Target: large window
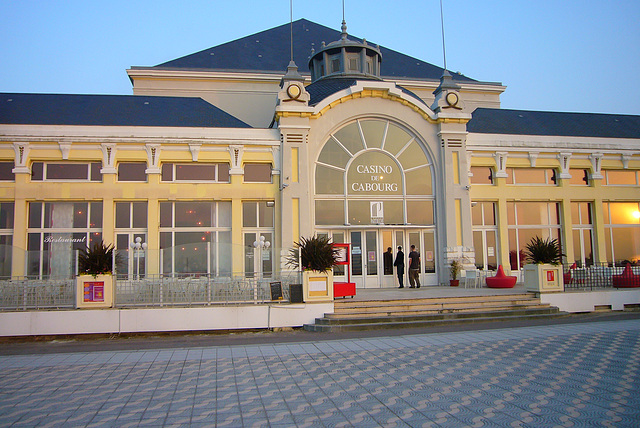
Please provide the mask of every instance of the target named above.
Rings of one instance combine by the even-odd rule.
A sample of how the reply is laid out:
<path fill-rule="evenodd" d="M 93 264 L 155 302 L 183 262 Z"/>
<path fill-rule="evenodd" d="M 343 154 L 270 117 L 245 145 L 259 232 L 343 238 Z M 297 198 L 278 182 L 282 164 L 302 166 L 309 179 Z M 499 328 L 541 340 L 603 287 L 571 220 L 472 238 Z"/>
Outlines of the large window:
<path fill-rule="evenodd" d="M 100 171 L 102 166 L 101 163 L 52 163 L 34 162 L 31 167 L 31 181 L 91 181 L 98 182 L 102 181 L 102 175 Z"/>
<path fill-rule="evenodd" d="M 102 202 L 29 202 L 27 257 L 27 274 L 31 276 L 47 276 L 59 278 L 67 278 L 75 274 L 76 262 L 76 250 L 83 249 L 102 241 Z"/>
<path fill-rule="evenodd" d="M 206 274 L 230 276 L 232 271 L 231 226 L 231 202 L 206 202 L 191 201 L 187 202 L 160 202 L 160 247 L 163 273 L 182 275 Z"/>
<path fill-rule="evenodd" d="M 434 226 L 434 203 L 431 161 L 424 149 L 415 136 L 403 128 L 389 121 L 373 119 L 365 119 L 350 123 L 333 134 L 327 139 L 317 159 L 315 169 L 315 224 L 320 226 L 343 225 L 417 225 Z"/>
<path fill-rule="evenodd" d="M 623 265 L 629 262 L 636 264 L 640 261 L 640 204 L 637 202 L 612 202 L 603 204 L 604 213 L 605 233 L 607 261 L 619 265 Z"/>
<path fill-rule="evenodd" d="M 570 173 L 571 177 L 569 180 L 570 185 L 587 186 L 589 185 L 589 174 L 588 170 L 584 169 L 570 169 L 569 173 Z"/>
<path fill-rule="evenodd" d="M 537 236 L 543 239 L 551 238 L 560 240 L 560 225 L 559 204 L 554 202 L 507 202 L 507 213 L 509 240 L 509 250 L 511 269 L 516 270 L 522 268 L 526 262 L 525 257 L 525 248 L 532 238 Z"/>
<path fill-rule="evenodd" d="M 118 181 L 123 182 L 147 182 L 147 177 L 146 172 L 147 166 L 146 162 L 122 162 L 118 164 L 118 171 L 117 175 Z"/>
<path fill-rule="evenodd" d="M 226 163 L 213 163 L 209 164 L 203 163 L 177 164 L 169 163 L 163 163 L 162 168 L 162 173 L 161 180 L 167 182 L 212 182 L 229 183 L 229 165 Z"/>
<path fill-rule="evenodd" d="M 13 172 L 14 166 L 14 162 L 9 162 L 4 161 L 0 162 L 0 181 L 13 181 L 15 180 L 15 176 Z"/>
<path fill-rule="evenodd" d="M 556 173 L 555 169 L 533 168 L 507 168 L 506 171 L 507 175 L 506 184 L 523 185 L 557 185 Z"/>
<path fill-rule="evenodd" d="M 142 244 L 146 244 L 147 240 L 147 201 L 138 201 L 136 202 L 115 202 L 115 220 L 116 246 L 119 256 L 117 271 L 118 275 L 126 275 L 131 274 L 135 277 L 141 277 L 145 275 L 147 265 L 146 260 L 150 255 Z M 141 246 L 135 246 L 137 241 Z"/>
<path fill-rule="evenodd" d="M 256 274 L 268 277 L 272 274 L 274 268 L 273 245 L 275 219 L 274 206 L 273 201 L 246 201 L 242 203 L 243 215 L 242 219 L 244 239 L 244 268 L 245 276 L 252 277 Z"/>
<path fill-rule="evenodd" d="M 571 213 L 574 255 L 575 261 L 582 266 L 591 266 L 594 260 L 593 233 L 592 204 L 588 202 L 571 202 Z"/>
<path fill-rule="evenodd" d="M 496 214 L 496 204 L 493 202 L 478 202 L 472 202 L 472 211 L 473 236 L 475 255 L 475 265 L 480 269 L 496 270 L 497 266 L 497 256 L 498 252 L 497 245 L 497 238 L 498 232 Z"/>
<path fill-rule="evenodd" d="M 272 168 L 271 164 L 265 163 L 244 163 L 244 182 L 268 183 L 272 183 Z"/>
<path fill-rule="evenodd" d="M 637 171 L 633 170 L 605 170 L 605 185 L 618 186 L 634 186 L 638 185 Z"/>
<path fill-rule="evenodd" d="M 0 277 L 11 277 L 12 259 L 12 239 L 14 223 L 14 202 L 0 202 Z"/>
<path fill-rule="evenodd" d="M 470 179 L 471 184 L 485 184 L 490 185 L 494 184 L 493 177 L 493 168 L 489 167 L 472 166 L 470 169 L 471 174 Z"/>

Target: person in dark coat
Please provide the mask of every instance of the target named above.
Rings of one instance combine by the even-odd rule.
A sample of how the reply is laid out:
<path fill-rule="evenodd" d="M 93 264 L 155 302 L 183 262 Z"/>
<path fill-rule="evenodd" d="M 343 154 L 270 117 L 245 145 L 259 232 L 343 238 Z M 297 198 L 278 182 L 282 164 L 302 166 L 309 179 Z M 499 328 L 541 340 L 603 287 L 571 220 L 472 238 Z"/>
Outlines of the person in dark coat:
<path fill-rule="evenodd" d="M 420 253 L 415 249 L 415 245 L 411 245 L 411 251 L 409 254 L 409 261 L 410 259 L 409 268 L 409 278 L 410 288 L 420 288 L 419 272 L 420 268 Z"/>
<path fill-rule="evenodd" d="M 404 259 L 404 254 L 401 246 L 398 246 L 398 251 L 393 265 L 396 266 L 397 270 L 397 275 L 399 283 L 399 288 L 404 288 L 403 278 L 404 274 L 404 266 L 405 268 Z"/>
<path fill-rule="evenodd" d="M 392 275 L 393 273 L 393 262 L 392 247 L 388 247 L 386 252 L 383 254 L 384 268 L 384 274 L 387 275 Z"/>

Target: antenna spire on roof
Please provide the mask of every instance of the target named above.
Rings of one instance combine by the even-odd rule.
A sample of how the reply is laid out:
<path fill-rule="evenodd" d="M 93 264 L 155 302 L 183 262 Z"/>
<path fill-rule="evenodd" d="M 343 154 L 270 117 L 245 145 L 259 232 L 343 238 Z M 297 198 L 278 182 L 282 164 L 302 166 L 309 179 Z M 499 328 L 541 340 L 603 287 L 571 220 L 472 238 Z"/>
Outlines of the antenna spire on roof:
<path fill-rule="evenodd" d="M 443 51 L 444 69 L 445 74 L 447 69 L 446 58 L 445 39 L 444 24 L 443 11 L 442 0 L 440 0 L 441 22 L 442 37 Z"/>
<path fill-rule="evenodd" d="M 345 0 L 343 0 L 342 3 L 342 14 L 343 16 L 341 28 L 342 32 L 342 38 L 343 40 L 347 39 L 347 27 L 345 19 Z"/>
<path fill-rule="evenodd" d="M 294 0 L 290 0 L 290 62 L 293 62 L 293 10 L 292 12 L 293 6 L 292 7 L 293 1 Z"/>

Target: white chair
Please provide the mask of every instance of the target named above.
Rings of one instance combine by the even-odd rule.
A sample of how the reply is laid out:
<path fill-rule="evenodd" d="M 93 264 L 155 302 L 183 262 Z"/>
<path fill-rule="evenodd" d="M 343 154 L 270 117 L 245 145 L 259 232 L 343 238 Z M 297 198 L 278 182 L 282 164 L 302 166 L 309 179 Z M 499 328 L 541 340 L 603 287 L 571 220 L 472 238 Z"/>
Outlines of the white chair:
<path fill-rule="evenodd" d="M 473 288 L 476 288 L 479 282 L 479 277 L 477 269 L 472 269 L 474 270 L 465 270 L 464 281 L 464 287 L 467 288 L 471 286 L 469 285 L 473 285 Z"/>

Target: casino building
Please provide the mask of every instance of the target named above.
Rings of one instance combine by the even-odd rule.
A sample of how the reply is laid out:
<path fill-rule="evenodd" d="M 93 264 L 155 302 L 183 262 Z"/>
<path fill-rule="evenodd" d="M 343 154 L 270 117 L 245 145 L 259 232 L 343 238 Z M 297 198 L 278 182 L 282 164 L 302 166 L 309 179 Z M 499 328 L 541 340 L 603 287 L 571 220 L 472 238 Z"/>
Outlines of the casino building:
<path fill-rule="evenodd" d="M 290 52 L 290 24 L 283 25 L 151 67 L 133 67 L 127 71 L 133 86 L 133 96 L 0 93 L 0 276 L 71 276 L 75 270 L 74 250 L 100 240 L 113 244 L 127 257 L 119 273 L 140 272 L 148 274 L 275 275 L 285 269 L 283 257 L 301 236 L 327 235 L 336 243 L 351 243 L 351 277 L 359 288 L 396 287 L 395 275 L 383 253 L 389 248 L 416 246 L 421 255 L 421 283 L 431 286 L 448 282 L 448 261 L 458 257 L 481 269 L 519 270 L 523 265 L 522 250 L 532 236 L 559 238 L 568 264 L 638 262 L 640 255 L 640 116 L 505 110 L 500 108 L 500 96 L 507 88 L 499 83 L 478 81 L 347 34 L 346 25 L 339 32 L 303 19 L 293 22 L 293 61 Z M 147 246 L 143 256 L 136 255 L 131 246 L 137 238 Z M 252 245 L 263 237 L 271 246 L 260 249 Z M 336 269 L 337 280 L 346 274 L 344 269 Z"/>

